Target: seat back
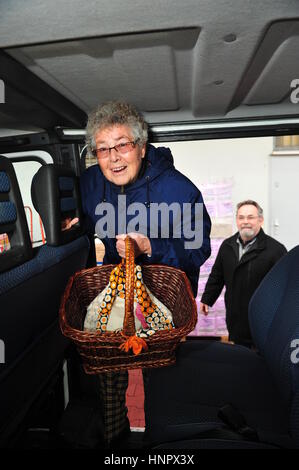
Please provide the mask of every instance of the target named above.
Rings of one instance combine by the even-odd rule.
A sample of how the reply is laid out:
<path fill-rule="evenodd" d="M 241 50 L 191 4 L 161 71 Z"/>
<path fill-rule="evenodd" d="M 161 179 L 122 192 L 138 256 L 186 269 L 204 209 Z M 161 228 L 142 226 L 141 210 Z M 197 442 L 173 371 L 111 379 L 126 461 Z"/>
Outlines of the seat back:
<path fill-rule="evenodd" d="M 299 245 L 281 258 L 263 280 L 253 296 L 249 306 L 249 318 L 252 334 L 259 351 L 242 346 L 222 343 L 217 341 L 189 340 L 180 344 L 177 350 L 177 366 L 149 370 L 145 384 L 145 414 L 149 443 L 164 443 L 164 448 L 195 448 L 189 446 L 224 448 L 268 447 L 299 448 Z M 208 429 L 210 433 L 207 444 L 205 434 Z M 172 447 L 168 447 L 168 441 L 175 441 Z M 219 425 L 223 433 L 218 434 Z"/>
<path fill-rule="evenodd" d="M 264 358 L 276 384 L 290 412 L 290 427 L 293 438 L 299 443 L 299 361 L 292 359 L 293 344 L 299 344 L 299 245 L 285 255 L 272 269 L 264 279 L 252 297 L 249 307 L 249 321 L 254 340 L 261 354 Z"/>
<path fill-rule="evenodd" d="M 33 178 L 31 190 L 32 201 L 36 210 L 40 215 L 44 225 L 46 234 L 47 244 L 51 246 L 58 246 L 69 242 L 77 238 L 83 233 L 82 224 L 82 211 L 78 179 L 74 173 L 68 168 L 58 165 L 52 164 L 42 165 Z M 69 230 L 61 230 L 62 221 L 67 218 L 79 218 L 79 222 Z"/>
<path fill-rule="evenodd" d="M 9 159 L 0 155 L 0 235 L 3 241 L 2 249 L 0 255 L 0 272 L 3 272 L 32 258 L 32 250 L 25 212 L 21 195 L 13 166 Z M 6 250 L 4 248 L 4 243 L 8 244 L 8 240 L 10 248 Z"/>

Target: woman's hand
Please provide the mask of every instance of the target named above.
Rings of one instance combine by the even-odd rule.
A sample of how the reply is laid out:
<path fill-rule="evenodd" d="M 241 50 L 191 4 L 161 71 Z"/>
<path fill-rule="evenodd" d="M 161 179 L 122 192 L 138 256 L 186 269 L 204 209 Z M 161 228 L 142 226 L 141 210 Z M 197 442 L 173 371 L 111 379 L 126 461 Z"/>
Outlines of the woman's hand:
<path fill-rule="evenodd" d="M 204 314 L 205 316 L 208 315 L 209 311 L 209 307 L 208 305 L 201 302 L 200 305 L 200 312 Z"/>
<path fill-rule="evenodd" d="M 79 222 L 79 218 L 77 218 L 71 219 L 70 217 L 65 219 L 61 222 L 61 230 L 63 231 L 68 230 L 74 225 Z"/>
<path fill-rule="evenodd" d="M 149 238 L 142 234 L 131 232 L 132 233 L 117 235 L 116 238 L 117 242 L 116 243 L 116 248 L 118 253 L 120 257 L 125 258 L 125 239 L 127 235 L 134 240 L 135 246 L 135 258 L 136 258 L 142 254 L 147 254 L 145 255 L 151 256 L 152 252 L 151 245 Z"/>

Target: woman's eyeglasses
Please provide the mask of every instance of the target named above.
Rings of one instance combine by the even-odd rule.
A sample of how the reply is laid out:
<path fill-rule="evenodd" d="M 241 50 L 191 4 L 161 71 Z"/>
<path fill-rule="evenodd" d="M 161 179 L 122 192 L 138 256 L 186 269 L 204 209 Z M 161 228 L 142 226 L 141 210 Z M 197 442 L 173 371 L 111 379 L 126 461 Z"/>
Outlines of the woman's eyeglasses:
<path fill-rule="evenodd" d="M 118 153 L 122 155 L 123 155 L 131 151 L 135 146 L 137 142 L 137 140 L 135 141 L 123 142 L 116 145 L 112 147 L 100 147 L 92 150 L 92 154 L 100 159 L 104 159 L 108 157 L 113 149 Z"/>

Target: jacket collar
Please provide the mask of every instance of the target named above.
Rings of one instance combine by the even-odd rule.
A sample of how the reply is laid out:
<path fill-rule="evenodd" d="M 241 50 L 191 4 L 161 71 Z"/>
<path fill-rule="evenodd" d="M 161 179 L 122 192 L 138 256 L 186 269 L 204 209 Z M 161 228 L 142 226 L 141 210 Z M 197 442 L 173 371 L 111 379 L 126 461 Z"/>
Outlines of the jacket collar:
<path fill-rule="evenodd" d="M 255 249 L 263 249 L 265 248 L 266 240 L 266 235 L 262 228 L 261 228 L 256 237 L 256 245 Z M 237 239 L 239 236 L 239 232 L 236 232 L 234 235 L 227 240 L 230 245 L 235 246 L 237 243 Z"/>
<path fill-rule="evenodd" d="M 249 260 L 252 256 L 256 256 L 257 252 L 264 250 L 266 246 L 266 235 L 262 228 L 261 228 L 256 237 L 256 241 L 254 245 L 248 252 L 243 255 L 240 261 L 240 263 Z M 237 242 L 237 239 L 239 235 L 239 232 L 236 232 L 233 236 L 228 239 L 227 242 L 232 248 L 238 259 L 239 257 L 239 246 Z"/>

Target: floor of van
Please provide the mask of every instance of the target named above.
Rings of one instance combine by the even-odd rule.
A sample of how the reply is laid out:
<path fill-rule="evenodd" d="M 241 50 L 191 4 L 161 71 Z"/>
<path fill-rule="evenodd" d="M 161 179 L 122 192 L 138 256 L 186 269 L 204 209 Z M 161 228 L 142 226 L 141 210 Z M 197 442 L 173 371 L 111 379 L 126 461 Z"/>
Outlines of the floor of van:
<path fill-rule="evenodd" d="M 131 432 L 118 441 L 113 448 L 118 449 L 138 449 L 146 447 L 144 436 L 145 425 L 144 408 L 144 393 L 142 371 L 141 369 L 129 370 L 129 383 L 126 395 L 126 402 L 128 409 L 128 416 L 130 424 L 130 428 Z M 82 445 L 70 444 L 64 441 L 54 432 L 46 428 L 35 427 L 27 430 L 19 443 L 18 448 L 25 449 L 70 449 L 89 448 Z M 100 442 L 98 448 L 102 448 Z"/>
<path fill-rule="evenodd" d="M 106 449 L 100 442 L 97 447 L 88 447 L 66 443 L 60 440 L 57 436 L 52 434 L 48 429 L 29 429 L 22 440 L 22 444 L 18 448 L 22 450 L 35 450 L 43 449 L 47 450 L 54 449 L 90 449 Z M 144 432 L 131 431 L 130 435 L 124 438 L 110 449 L 112 450 L 131 449 L 146 449 L 146 444 L 144 440 Z"/>

